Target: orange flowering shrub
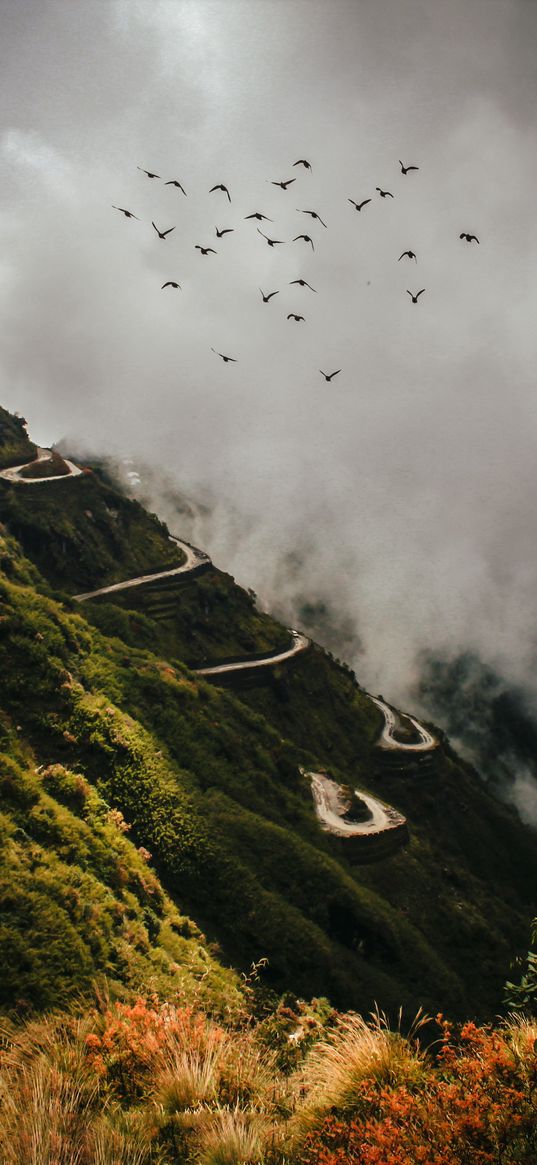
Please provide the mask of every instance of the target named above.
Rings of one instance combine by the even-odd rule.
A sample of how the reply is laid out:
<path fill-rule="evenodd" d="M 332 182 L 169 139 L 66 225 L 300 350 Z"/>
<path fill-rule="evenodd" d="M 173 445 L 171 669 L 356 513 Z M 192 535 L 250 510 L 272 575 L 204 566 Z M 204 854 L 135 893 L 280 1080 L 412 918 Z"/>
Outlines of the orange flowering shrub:
<path fill-rule="evenodd" d="M 297 1158 L 302 1165 L 474 1165 L 533 1165 L 537 1159 L 537 1061 L 534 1028 L 529 1025 L 502 1030 L 494 1030 L 467 1023 L 457 1032 L 439 1016 L 443 1033 L 439 1048 L 419 1086 L 403 1083 L 393 1087 L 368 1078 L 358 1084 L 353 1116 L 342 1118 L 336 1111 L 326 1117 L 317 1129 L 308 1134 Z"/>
<path fill-rule="evenodd" d="M 196 1012 L 190 1007 L 179 1008 L 169 1004 L 163 1004 L 154 999 L 139 999 L 133 1004 L 116 1003 L 103 1014 L 95 1031 L 88 1034 L 85 1041 L 88 1063 L 104 1082 L 108 1083 L 125 1098 L 144 1094 L 150 1077 L 161 1067 L 165 1051 L 172 1046 L 202 1051 L 207 1041 L 209 1027 L 214 1028 L 205 1015 Z M 223 1039 L 223 1031 L 216 1029 Z"/>

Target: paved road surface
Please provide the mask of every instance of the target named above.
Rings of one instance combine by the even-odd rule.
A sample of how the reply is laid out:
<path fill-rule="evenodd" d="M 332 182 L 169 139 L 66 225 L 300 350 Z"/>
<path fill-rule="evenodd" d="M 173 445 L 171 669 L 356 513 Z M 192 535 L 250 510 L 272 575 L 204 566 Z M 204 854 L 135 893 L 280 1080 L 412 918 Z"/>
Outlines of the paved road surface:
<path fill-rule="evenodd" d="M 290 630 L 292 641 L 290 648 L 259 660 L 253 659 L 211 666 L 203 668 L 193 669 L 196 674 L 203 676 L 212 676 L 242 670 L 248 670 L 269 667 L 285 662 L 306 649 L 310 644 L 310 640 L 304 635 L 294 630 Z"/>
<path fill-rule="evenodd" d="M 62 457 L 62 459 L 69 470 L 66 474 L 58 474 L 47 477 L 21 477 L 21 471 L 29 468 L 41 461 L 50 460 L 52 454 L 51 450 L 46 449 L 39 447 L 37 450 L 37 457 L 26 464 L 13 467 L 0 471 L 0 477 L 12 483 L 25 484 L 41 484 L 53 481 L 67 480 L 71 477 L 79 475 L 84 471 L 72 462 Z"/>
<path fill-rule="evenodd" d="M 185 562 L 179 566 L 164 571 L 138 576 L 124 581 L 99 588 L 93 591 L 71 596 L 77 601 L 81 602 L 101 596 L 133 588 L 162 579 L 171 578 L 191 571 L 202 564 L 211 562 L 209 556 L 202 551 L 174 537 L 170 539 L 185 553 Z"/>
<path fill-rule="evenodd" d="M 437 739 L 413 717 L 409 715 L 407 717 L 420 736 L 420 741 L 413 743 L 405 743 L 394 738 L 393 733 L 397 726 L 397 718 L 392 709 L 378 697 L 370 696 L 371 700 L 382 710 L 385 720 L 385 724 L 379 740 L 380 745 L 384 748 L 393 750 L 417 753 L 429 751 L 437 747 L 438 743 Z"/>
<path fill-rule="evenodd" d="M 367 805 L 371 815 L 367 821 L 361 822 L 344 821 L 343 815 L 346 807 L 344 796 L 340 786 L 322 773 L 308 772 L 303 775 L 310 777 L 317 816 L 326 831 L 344 838 L 378 834 L 405 824 L 407 819 L 392 807 L 387 805 L 361 790 L 355 790 L 357 796 Z"/>

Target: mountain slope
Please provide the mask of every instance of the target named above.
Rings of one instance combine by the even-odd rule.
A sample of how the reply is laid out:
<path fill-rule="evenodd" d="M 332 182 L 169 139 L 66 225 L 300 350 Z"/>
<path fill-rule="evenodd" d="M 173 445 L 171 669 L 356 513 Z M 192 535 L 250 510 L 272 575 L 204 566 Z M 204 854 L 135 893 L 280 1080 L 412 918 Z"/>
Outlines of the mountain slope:
<path fill-rule="evenodd" d="M 130 838 L 149 852 L 163 891 L 223 948 L 225 960 L 246 969 L 254 958 L 269 957 L 266 982 L 275 988 L 329 995 L 337 1004 L 367 1010 L 376 1001 L 385 1008 L 424 1005 L 458 1014 L 489 1014 L 497 1008 L 513 951 L 525 951 L 537 868 L 535 841 L 510 812 L 488 795 L 474 772 L 440 747 L 425 770 L 407 762 L 393 768 L 376 745 L 383 715 L 350 674 L 315 645 L 287 666 L 264 668 L 261 685 L 231 692 L 206 683 L 180 661 L 178 642 L 166 654 L 164 630 L 149 650 L 152 620 L 124 610 L 107 595 L 107 635 L 85 619 L 101 602 L 77 603 L 49 590 L 59 582 L 54 564 L 46 581 L 6 533 L 0 544 L 0 695 L 5 714 L 31 753 L 33 766 L 81 780 L 131 827 Z M 363 788 L 406 814 L 412 839 L 405 849 L 373 864 L 356 865 L 351 850 L 319 828 L 307 773 L 327 768 L 340 785 Z M 222 632 L 238 645 L 242 632 L 230 610 L 222 620 L 215 605 L 215 657 L 222 648 Z M 4 494 L 47 494 L 59 483 L 26 486 L 3 484 Z M 96 480 L 86 475 L 58 484 L 65 490 L 91 488 Z M 116 543 L 115 572 L 125 579 L 129 565 Z M 246 607 L 256 614 L 250 597 L 237 590 L 238 623 Z M 47 571 L 48 559 L 26 538 L 26 551 Z M 185 655 L 188 647 L 188 604 L 182 614 Z M 206 619 L 204 651 L 211 650 L 211 619 Z M 210 572 L 188 586 L 210 585 Z M 121 498 L 130 522 L 134 504 Z M 276 635 L 288 634 L 274 623 Z"/>

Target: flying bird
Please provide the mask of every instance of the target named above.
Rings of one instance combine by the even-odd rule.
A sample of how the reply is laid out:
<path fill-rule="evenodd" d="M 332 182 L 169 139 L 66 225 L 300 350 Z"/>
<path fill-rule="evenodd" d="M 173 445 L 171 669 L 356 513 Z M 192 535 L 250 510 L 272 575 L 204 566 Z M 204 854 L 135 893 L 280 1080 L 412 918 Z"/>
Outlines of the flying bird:
<path fill-rule="evenodd" d="M 393 198 L 394 196 L 391 192 L 382 190 L 381 188 L 377 187 L 376 189 L 379 193 L 382 198 L 384 198 L 388 196 Z"/>
<path fill-rule="evenodd" d="M 167 235 L 173 231 L 175 227 L 170 228 L 163 232 L 159 231 L 159 230 L 155 223 L 152 220 L 152 224 L 158 235 L 160 239 L 165 239 Z"/>
<path fill-rule="evenodd" d="M 287 320 L 293 319 L 295 322 L 304 321 L 305 323 L 305 317 L 302 317 L 304 316 L 293 313 L 289 313 L 287 316 Z"/>
<path fill-rule="evenodd" d="M 209 253 L 217 253 L 213 248 L 207 247 L 203 247 L 200 245 L 195 245 L 195 249 L 199 249 L 201 253 L 204 257 L 205 256 Z"/>
<path fill-rule="evenodd" d="M 181 190 L 186 197 L 186 192 L 181 184 L 178 180 L 170 180 L 165 182 L 165 185 L 172 185 Z"/>
<path fill-rule="evenodd" d="M 233 233 L 235 229 L 231 228 L 227 228 L 220 230 L 216 227 L 215 226 L 216 235 L 217 239 L 222 237 L 227 233 Z"/>
<path fill-rule="evenodd" d="M 308 282 L 301 278 L 295 279 L 297 280 L 290 281 L 290 285 L 297 284 L 303 287 L 308 287 L 311 291 L 316 293 L 316 289 L 313 288 Z"/>
<path fill-rule="evenodd" d="M 114 209 L 116 209 L 122 213 L 128 218 L 133 218 L 140 222 L 138 217 L 128 210 L 123 208 L 118 207 L 113 204 L 111 204 Z"/>
<path fill-rule="evenodd" d="M 324 377 L 326 381 L 326 382 L 330 382 L 334 376 L 338 374 L 341 370 L 341 369 L 335 371 L 330 374 L 325 373 L 323 370 L 319 370 Z"/>
<path fill-rule="evenodd" d="M 181 285 L 180 285 L 176 282 L 171 280 L 166 282 L 162 285 L 161 289 L 163 289 L 167 287 L 171 287 L 175 289 L 181 289 Z"/>
<path fill-rule="evenodd" d="M 226 193 L 229 201 L 231 202 L 231 199 L 228 188 L 223 184 L 218 184 L 211 188 L 209 192 L 212 192 L 220 190 Z"/>
<path fill-rule="evenodd" d="M 475 235 L 463 232 L 459 236 L 461 240 L 464 239 L 468 242 L 474 241 L 479 244 L 479 239 Z"/>
<path fill-rule="evenodd" d="M 302 159 L 300 159 L 293 163 L 293 166 L 300 165 L 301 165 L 306 169 L 312 171 L 312 167 L 308 160 Z"/>
<path fill-rule="evenodd" d="M 259 228 L 257 228 L 258 234 L 259 232 L 261 236 L 265 238 L 269 246 L 273 247 L 274 245 L 283 243 L 283 241 L 281 240 L 273 240 L 265 236 L 263 232 L 261 232 Z"/>
<path fill-rule="evenodd" d="M 268 303 L 271 298 L 275 295 L 279 293 L 277 290 L 267 294 L 266 296 L 262 289 L 259 289 L 261 293 L 262 297 L 264 303 Z"/>
<path fill-rule="evenodd" d="M 360 203 L 358 203 L 348 197 L 348 201 L 354 206 L 357 211 L 361 211 L 364 206 L 371 202 L 371 198 L 367 198 Z"/>
<path fill-rule="evenodd" d="M 417 263 L 417 258 L 415 253 L 414 252 L 410 250 L 405 250 L 400 256 L 398 260 L 399 262 L 403 257 L 407 257 L 410 259 L 414 259 Z"/>
<path fill-rule="evenodd" d="M 296 208 L 297 212 L 304 213 L 311 216 L 313 219 L 317 220 L 325 227 L 328 225 L 325 223 L 317 212 L 309 210 L 300 210 L 300 208 Z"/>
<path fill-rule="evenodd" d="M 249 219 L 255 219 L 258 221 L 266 220 L 267 221 L 274 221 L 263 214 L 255 212 L 245 217 L 245 221 Z"/>
<path fill-rule="evenodd" d="M 220 356 L 225 363 L 230 362 L 237 362 L 236 358 L 233 358 L 218 352 L 213 348 L 211 346 L 211 350 L 216 354 Z"/>
<path fill-rule="evenodd" d="M 301 235 L 295 237 L 292 241 L 297 241 L 301 239 L 302 239 L 306 242 L 311 244 L 313 251 L 315 248 L 311 237 L 306 234 L 299 234 Z"/>
<path fill-rule="evenodd" d="M 419 170 L 419 167 L 415 165 L 404 166 L 403 162 L 399 158 L 399 162 L 401 169 L 402 174 L 405 175 L 410 171 Z"/>
<path fill-rule="evenodd" d="M 148 178 L 153 179 L 157 178 L 157 179 L 161 177 L 155 173 L 150 172 L 146 170 L 141 167 L 137 166 L 137 168 L 146 174 Z"/>
<path fill-rule="evenodd" d="M 414 294 L 410 291 L 407 288 L 407 292 L 411 297 L 412 303 L 417 303 L 418 301 L 419 296 L 425 291 L 425 289 L 421 289 L 421 290 Z"/>
<path fill-rule="evenodd" d="M 284 181 L 271 181 L 271 184 L 276 185 L 280 187 L 284 190 L 286 190 L 288 186 L 297 179 L 292 178 L 292 179 Z"/>

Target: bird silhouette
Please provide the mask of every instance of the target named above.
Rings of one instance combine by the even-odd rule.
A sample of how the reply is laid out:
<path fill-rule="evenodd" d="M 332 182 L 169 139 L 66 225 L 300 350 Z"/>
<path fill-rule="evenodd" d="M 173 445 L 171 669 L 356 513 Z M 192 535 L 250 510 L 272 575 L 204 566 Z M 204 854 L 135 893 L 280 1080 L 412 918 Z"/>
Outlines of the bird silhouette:
<path fill-rule="evenodd" d="M 300 165 L 301 165 L 306 169 L 312 171 L 312 167 L 308 160 L 302 159 L 300 159 L 293 163 L 293 166 Z"/>
<path fill-rule="evenodd" d="M 405 175 L 410 171 L 419 170 L 419 167 L 415 165 L 404 166 L 403 162 L 399 158 L 399 162 L 401 169 L 402 174 Z"/>
<path fill-rule="evenodd" d="M 391 192 L 382 190 L 381 188 L 377 187 L 376 189 L 379 193 L 382 198 L 384 198 L 388 196 L 392 198 L 394 198 L 394 196 Z"/>
<path fill-rule="evenodd" d="M 175 187 L 180 189 L 186 197 L 186 192 L 181 184 L 178 180 L 170 180 L 165 182 L 165 185 L 172 185 Z"/>
<path fill-rule="evenodd" d="M 227 233 L 233 233 L 235 229 L 231 228 L 227 228 L 220 230 L 216 227 L 215 226 L 216 235 L 217 239 L 222 237 Z"/>
<path fill-rule="evenodd" d="M 292 241 L 297 241 L 301 239 L 302 239 L 306 242 L 311 244 L 313 251 L 315 248 L 311 237 L 306 234 L 299 234 L 301 235 L 295 237 Z"/>
<path fill-rule="evenodd" d="M 204 257 L 209 253 L 217 253 L 213 248 L 209 247 L 204 247 L 200 245 L 195 245 L 195 249 L 199 249 L 201 253 Z"/>
<path fill-rule="evenodd" d="M 296 208 L 298 212 L 303 213 L 309 215 L 314 219 L 318 221 L 325 227 L 328 225 L 325 223 L 317 212 L 309 210 L 300 210 L 300 208 Z"/>
<path fill-rule="evenodd" d="M 461 240 L 464 239 L 468 242 L 474 241 L 479 244 L 479 239 L 475 235 L 463 232 L 459 236 Z"/>
<path fill-rule="evenodd" d="M 157 179 L 161 177 L 155 173 L 151 172 L 148 171 L 141 167 L 137 166 L 137 168 L 147 175 L 148 178 L 153 179 Z"/>
<path fill-rule="evenodd" d="M 165 239 L 167 235 L 173 231 L 175 227 L 170 228 L 165 231 L 161 232 L 152 220 L 152 224 L 158 235 L 160 239 Z"/>
<path fill-rule="evenodd" d="M 302 317 L 304 316 L 293 313 L 289 313 L 287 316 L 287 320 L 293 319 L 295 322 L 304 321 L 305 323 L 305 317 Z"/>
<path fill-rule="evenodd" d="M 258 233 L 263 236 L 266 240 L 269 246 L 273 247 L 274 245 L 283 243 L 283 241 L 281 240 L 273 240 L 269 238 L 258 228 L 257 229 Z"/>
<path fill-rule="evenodd" d="M 417 263 L 417 258 L 415 253 L 414 252 L 410 250 L 405 250 L 400 256 L 398 260 L 399 262 L 403 257 L 407 257 L 410 259 L 414 259 Z"/>
<path fill-rule="evenodd" d="M 220 190 L 226 193 L 229 201 L 231 202 L 231 199 L 228 188 L 223 184 L 218 184 L 211 188 L 209 192 L 212 192 Z"/>
<path fill-rule="evenodd" d="M 181 285 L 174 281 L 168 281 L 162 285 L 161 289 L 163 289 L 167 287 L 171 287 L 175 289 L 181 289 Z"/>
<path fill-rule="evenodd" d="M 259 289 L 261 293 L 262 297 L 264 303 L 268 303 L 271 298 L 275 295 L 279 293 L 277 290 L 267 294 L 266 296 L 262 289 Z"/>
<path fill-rule="evenodd" d="M 416 293 L 415 294 L 410 291 L 407 288 L 407 292 L 411 297 L 412 303 L 417 303 L 418 301 L 419 296 L 426 290 L 422 289 Z"/>
<path fill-rule="evenodd" d="M 237 362 L 237 359 L 228 356 L 218 352 L 213 348 L 211 346 L 211 350 L 216 354 L 220 356 L 225 363 L 230 362 Z"/>
<path fill-rule="evenodd" d="M 118 207 L 113 204 L 111 204 L 113 208 L 123 213 L 125 217 L 129 218 L 133 218 L 140 222 L 138 217 L 128 210 L 123 208 Z"/>
<path fill-rule="evenodd" d="M 316 293 L 316 289 L 313 288 L 308 282 L 301 278 L 300 278 L 290 281 L 290 285 L 297 284 L 303 287 L 308 287 L 311 291 Z"/>
<path fill-rule="evenodd" d="M 348 197 L 348 201 L 354 206 L 357 211 L 361 211 L 364 206 L 371 202 L 371 198 L 367 198 L 360 203 L 358 203 Z"/>
<path fill-rule="evenodd" d="M 338 374 L 341 370 L 341 369 L 335 371 L 330 374 L 325 373 L 323 370 L 319 370 L 324 377 L 326 381 L 326 382 L 330 382 L 333 377 Z"/>
<path fill-rule="evenodd" d="M 297 179 L 292 178 L 292 179 L 284 181 L 271 181 L 271 184 L 276 185 L 280 187 L 284 190 L 286 190 L 288 186 Z"/>
<path fill-rule="evenodd" d="M 264 220 L 272 222 L 273 220 L 262 214 L 258 212 L 255 212 L 245 217 L 245 221 L 249 219 L 255 219 L 258 221 Z"/>

